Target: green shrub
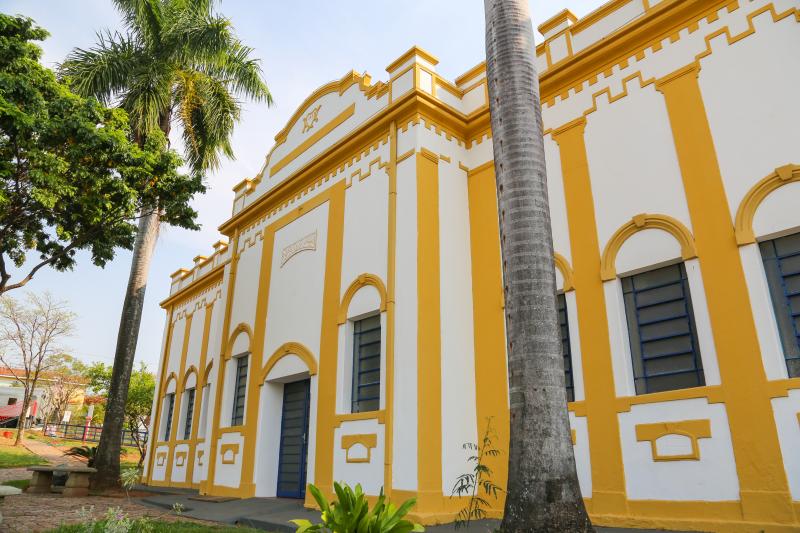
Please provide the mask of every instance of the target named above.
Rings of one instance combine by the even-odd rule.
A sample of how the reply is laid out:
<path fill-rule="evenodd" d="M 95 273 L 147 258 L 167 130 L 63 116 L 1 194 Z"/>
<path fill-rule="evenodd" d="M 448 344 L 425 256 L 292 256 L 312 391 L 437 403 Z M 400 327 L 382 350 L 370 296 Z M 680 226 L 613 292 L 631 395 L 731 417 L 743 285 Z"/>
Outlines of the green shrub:
<path fill-rule="evenodd" d="M 400 533 L 421 532 L 425 531 L 421 525 L 402 519 L 416 502 L 414 498 L 406 501 L 398 508 L 387 502 L 382 490 L 374 507 L 370 510 L 368 501 L 360 485 L 356 485 L 355 491 L 345 484 L 334 483 L 334 487 L 338 500 L 330 504 L 315 485 L 309 485 L 309 489 L 320 507 L 322 512 L 321 517 L 322 523 L 314 524 L 307 520 L 291 520 L 297 527 L 296 533 L 317 532 L 349 533 Z"/>
<path fill-rule="evenodd" d="M 64 455 L 83 458 L 87 460 L 87 466 L 92 467 L 94 463 L 97 450 L 97 446 L 87 446 L 79 446 L 73 447 L 64 452 Z"/>

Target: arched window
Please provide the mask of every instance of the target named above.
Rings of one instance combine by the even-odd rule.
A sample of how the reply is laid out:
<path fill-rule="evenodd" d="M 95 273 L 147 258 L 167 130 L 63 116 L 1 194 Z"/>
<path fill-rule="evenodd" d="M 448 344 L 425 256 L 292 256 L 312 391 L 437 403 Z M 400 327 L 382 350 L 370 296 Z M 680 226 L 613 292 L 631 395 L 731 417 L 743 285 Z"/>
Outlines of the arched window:
<path fill-rule="evenodd" d="M 759 246 L 761 251 L 770 294 L 777 323 L 789 378 L 800 376 L 800 232 L 760 242 Z"/>
<path fill-rule="evenodd" d="M 635 389 L 637 394 L 641 394 L 701 386 L 705 383 L 690 291 L 684 264 L 682 262 L 621 278 L 632 359 Z"/>

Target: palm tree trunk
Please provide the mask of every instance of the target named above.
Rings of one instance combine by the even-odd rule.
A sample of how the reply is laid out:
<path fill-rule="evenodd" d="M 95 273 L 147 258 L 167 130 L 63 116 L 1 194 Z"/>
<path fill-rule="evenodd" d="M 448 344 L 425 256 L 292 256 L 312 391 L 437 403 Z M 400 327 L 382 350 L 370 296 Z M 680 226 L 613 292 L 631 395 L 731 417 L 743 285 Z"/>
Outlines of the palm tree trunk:
<path fill-rule="evenodd" d="M 502 532 L 570 532 L 593 531 L 579 489 L 569 427 L 562 350 L 556 307 L 556 289 L 538 79 L 534 64 L 535 45 L 527 0 L 484 0 L 486 28 L 486 55 L 503 265 L 509 370 L 510 414 L 509 474 L 504 518 L 501 527 Z"/>
<path fill-rule="evenodd" d="M 129 280 L 122 310 L 111 381 L 106 404 L 106 411 L 101 436 L 96 455 L 94 466 L 98 471 L 91 480 L 93 488 L 102 489 L 119 485 L 121 439 L 125 416 L 125 409 L 140 325 L 150 264 L 159 230 L 159 212 L 155 210 L 140 219 L 134 247 Z"/>

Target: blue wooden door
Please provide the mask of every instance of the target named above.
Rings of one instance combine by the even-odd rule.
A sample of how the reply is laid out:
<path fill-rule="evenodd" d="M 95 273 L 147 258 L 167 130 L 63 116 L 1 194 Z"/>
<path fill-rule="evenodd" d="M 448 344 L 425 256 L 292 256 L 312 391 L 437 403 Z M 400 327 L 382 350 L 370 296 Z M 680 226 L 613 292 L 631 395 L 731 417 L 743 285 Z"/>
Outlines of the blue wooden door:
<path fill-rule="evenodd" d="M 291 498 L 304 498 L 305 494 L 308 438 L 310 391 L 310 380 L 284 384 L 279 461 L 277 496 Z"/>

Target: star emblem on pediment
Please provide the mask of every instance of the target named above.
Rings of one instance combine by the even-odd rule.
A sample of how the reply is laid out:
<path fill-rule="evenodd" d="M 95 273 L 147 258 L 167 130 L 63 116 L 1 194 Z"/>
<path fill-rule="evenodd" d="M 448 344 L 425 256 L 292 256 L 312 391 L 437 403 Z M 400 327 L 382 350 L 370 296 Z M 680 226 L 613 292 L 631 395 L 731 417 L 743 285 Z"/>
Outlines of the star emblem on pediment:
<path fill-rule="evenodd" d="M 303 121 L 304 125 L 303 127 L 302 134 L 312 129 L 318 121 L 318 113 L 322 105 L 318 105 L 317 107 L 311 110 L 303 117 Z"/>

